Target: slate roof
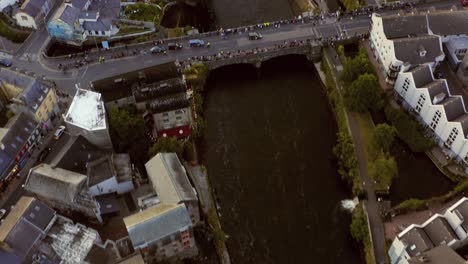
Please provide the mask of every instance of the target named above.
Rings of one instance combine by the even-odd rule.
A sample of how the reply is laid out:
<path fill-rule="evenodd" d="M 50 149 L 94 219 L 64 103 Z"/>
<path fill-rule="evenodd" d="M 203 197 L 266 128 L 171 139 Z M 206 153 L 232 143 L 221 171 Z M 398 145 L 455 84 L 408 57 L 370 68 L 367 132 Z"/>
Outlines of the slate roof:
<path fill-rule="evenodd" d="M 466 200 L 462 202 L 452 210 L 455 211 L 464 219 L 462 223 L 461 224 L 466 233 L 467 231 L 468 233 L 468 201 Z"/>
<path fill-rule="evenodd" d="M 102 18 L 119 19 L 120 15 L 120 0 L 92 0 L 92 1 L 88 9 L 88 11 L 99 11 L 99 15 L 101 19 Z"/>
<path fill-rule="evenodd" d="M 83 9 L 85 5 L 87 2 L 87 0 L 71 0 L 72 6 L 78 8 L 79 10 Z"/>
<path fill-rule="evenodd" d="M 394 47 L 395 53 L 396 58 L 404 63 L 407 62 L 413 65 L 422 64 L 431 62 L 435 61 L 435 58 L 443 54 L 442 47 L 439 38 L 436 36 L 427 36 L 407 38 L 394 39 L 393 43 Z M 425 56 L 420 56 L 420 50 L 425 50 L 426 52 Z"/>
<path fill-rule="evenodd" d="M 73 27 L 75 22 L 79 16 L 80 15 L 80 11 L 78 8 L 68 5 L 67 5 L 60 16 L 60 19 L 64 22 Z"/>
<path fill-rule="evenodd" d="M 31 134 L 33 133 L 38 123 L 30 117 L 23 113 L 20 113 L 8 121 L 5 129 L 3 129 L 4 134 L 0 141 L 4 148 L 0 150 L 0 170 L 5 170 L 10 162 L 16 157 L 26 143 Z"/>
<path fill-rule="evenodd" d="M 170 235 L 178 232 L 182 229 L 192 226 L 192 223 L 184 204 L 175 205 L 159 204 L 159 205 L 151 207 L 143 211 L 124 218 L 124 222 L 127 228 L 131 240 L 134 247 L 138 247 L 143 244 L 159 240 Z"/>
<path fill-rule="evenodd" d="M 429 83 L 433 81 L 432 73 L 429 65 L 420 65 L 411 70 L 412 75 L 416 88 L 420 88 Z"/>
<path fill-rule="evenodd" d="M 463 133 L 464 131 L 465 139 L 468 134 L 468 114 L 464 113 L 466 114 L 464 114 L 453 120 L 455 122 L 459 122 L 462 127 Z"/>
<path fill-rule="evenodd" d="M 444 108 L 446 116 L 448 121 L 451 121 L 465 113 L 463 106 L 462 98 L 458 96 L 452 96 L 443 101 L 441 104 Z"/>
<path fill-rule="evenodd" d="M 156 191 L 160 200 L 164 203 L 169 203 L 176 204 L 185 201 L 197 200 L 196 195 L 190 183 L 183 167 L 175 153 L 159 153 L 151 159 L 145 164 L 148 176 Z"/>
<path fill-rule="evenodd" d="M 111 155 L 106 155 L 96 160 L 89 163 L 88 164 L 88 169 L 87 173 L 88 177 L 89 178 L 88 183 L 90 187 L 100 183 L 108 179 L 113 177 L 116 174 L 112 163 Z"/>
<path fill-rule="evenodd" d="M 452 264 L 466 264 L 465 260 L 451 248 L 446 245 L 441 245 L 430 250 L 426 252 L 422 255 L 413 257 L 409 261 L 410 264 L 428 264 L 426 263 L 435 264 L 445 264 L 449 263 Z M 421 258 L 421 256 L 425 256 L 425 259 Z"/>
<path fill-rule="evenodd" d="M 97 17 L 97 13 L 99 12 L 95 11 L 84 11 L 79 14 L 79 18 L 84 19 L 96 19 Z"/>
<path fill-rule="evenodd" d="M 70 204 L 74 203 L 76 198 L 84 185 L 86 184 L 87 176 L 59 168 L 53 168 L 49 165 L 43 163 L 31 169 L 25 184 L 25 189 L 49 200 Z"/>
<path fill-rule="evenodd" d="M 424 230 L 418 227 L 413 227 L 407 232 L 402 236 L 401 235 L 400 239 L 407 247 L 407 251 L 408 253 L 411 257 L 417 255 L 417 254 L 428 250 L 429 249 L 434 247 L 433 243 L 432 242 L 424 231 Z"/>
<path fill-rule="evenodd" d="M 86 21 L 83 23 L 83 27 L 85 30 L 98 31 L 106 31 L 110 30 L 110 26 L 112 25 L 112 19 L 104 18 L 97 20 L 99 21 L 94 22 L 90 21 Z"/>
<path fill-rule="evenodd" d="M 24 2 L 22 6 L 21 7 L 21 11 L 22 11 L 27 14 L 34 18 L 41 12 L 41 6 L 47 1 L 45 0 L 31 0 Z"/>
<path fill-rule="evenodd" d="M 382 16 L 383 29 L 386 37 L 389 39 L 406 38 L 411 35 L 414 36 L 427 35 L 428 31 L 425 14 L 405 14 L 401 15 L 397 14 L 396 15 Z"/>
<path fill-rule="evenodd" d="M 442 243 L 447 244 L 453 240 L 459 239 L 458 238 L 451 227 L 449 225 L 446 219 L 440 216 L 436 217 L 426 225 L 423 229 L 426 233 L 434 245 L 435 246 L 441 245 Z"/>
<path fill-rule="evenodd" d="M 428 19 L 429 27 L 433 34 L 441 35 L 442 36 L 449 35 L 468 34 L 468 10 L 464 9 L 451 11 L 447 10 L 435 12 L 428 13 Z"/>
<path fill-rule="evenodd" d="M 436 96 L 442 93 L 445 93 L 446 98 L 447 97 L 449 96 L 448 91 L 445 80 L 439 79 L 438 79 L 431 82 L 424 86 L 424 88 L 426 88 L 429 93 L 431 100 L 432 103 L 433 101 L 435 96 Z"/>

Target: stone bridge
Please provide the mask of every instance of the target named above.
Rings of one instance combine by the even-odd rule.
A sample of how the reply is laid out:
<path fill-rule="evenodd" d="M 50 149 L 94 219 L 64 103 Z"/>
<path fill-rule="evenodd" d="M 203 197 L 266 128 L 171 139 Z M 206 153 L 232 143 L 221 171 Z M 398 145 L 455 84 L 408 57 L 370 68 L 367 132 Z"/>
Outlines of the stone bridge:
<path fill-rule="evenodd" d="M 218 58 L 212 61 L 204 62 L 209 66 L 210 70 L 212 70 L 226 66 L 230 65 L 239 64 L 250 64 L 257 68 L 260 68 L 262 63 L 268 60 L 273 59 L 277 57 L 289 55 L 305 55 L 309 61 L 317 61 L 321 59 L 322 46 L 317 43 L 310 43 L 301 46 L 281 48 L 272 50 L 264 51 L 257 52 L 257 53 L 225 58 Z"/>

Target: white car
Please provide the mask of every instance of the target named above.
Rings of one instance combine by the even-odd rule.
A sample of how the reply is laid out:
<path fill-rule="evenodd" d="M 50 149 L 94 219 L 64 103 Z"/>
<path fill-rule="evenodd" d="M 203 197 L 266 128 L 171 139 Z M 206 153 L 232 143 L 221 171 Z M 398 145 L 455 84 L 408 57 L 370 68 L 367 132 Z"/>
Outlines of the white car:
<path fill-rule="evenodd" d="M 6 214 L 7 210 L 6 212 L 6 209 L 0 209 L 0 219 L 3 219 Z"/>
<path fill-rule="evenodd" d="M 66 127 L 62 125 L 55 131 L 54 135 L 54 139 L 57 140 L 59 139 L 64 132 L 66 128 L 64 128 Z"/>

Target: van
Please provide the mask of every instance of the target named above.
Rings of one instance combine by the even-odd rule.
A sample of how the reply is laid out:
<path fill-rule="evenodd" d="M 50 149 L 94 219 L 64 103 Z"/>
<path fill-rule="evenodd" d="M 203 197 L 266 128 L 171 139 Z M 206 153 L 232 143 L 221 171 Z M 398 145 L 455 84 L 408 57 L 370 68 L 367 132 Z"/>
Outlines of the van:
<path fill-rule="evenodd" d="M 203 47 L 205 44 L 206 43 L 202 40 L 198 39 L 191 39 L 193 40 L 189 40 L 189 46 L 192 47 Z"/>

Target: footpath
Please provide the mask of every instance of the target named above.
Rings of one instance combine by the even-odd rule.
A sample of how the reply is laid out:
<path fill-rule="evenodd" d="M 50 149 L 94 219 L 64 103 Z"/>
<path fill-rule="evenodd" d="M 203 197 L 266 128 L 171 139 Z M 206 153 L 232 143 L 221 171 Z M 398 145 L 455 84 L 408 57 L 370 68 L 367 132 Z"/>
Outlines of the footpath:
<path fill-rule="evenodd" d="M 385 236 L 384 227 L 380 213 L 380 209 L 375 192 L 374 181 L 369 176 L 367 172 L 367 160 L 365 152 L 365 146 L 362 137 L 356 113 L 346 109 L 346 114 L 350 131 L 354 142 L 356 154 L 359 165 L 359 172 L 362 188 L 367 192 L 367 200 L 363 201 L 365 210 L 367 214 L 368 218 L 370 232 L 373 249 L 373 255 L 376 264 L 385 264 L 387 259 L 386 254 Z M 343 66 L 338 55 L 333 47 L 326 47 L 324 50 L 324 55 L 331 67 L 338 90 L 341 91 L 342 87 L 337 77 L 343 69 Z"/>

